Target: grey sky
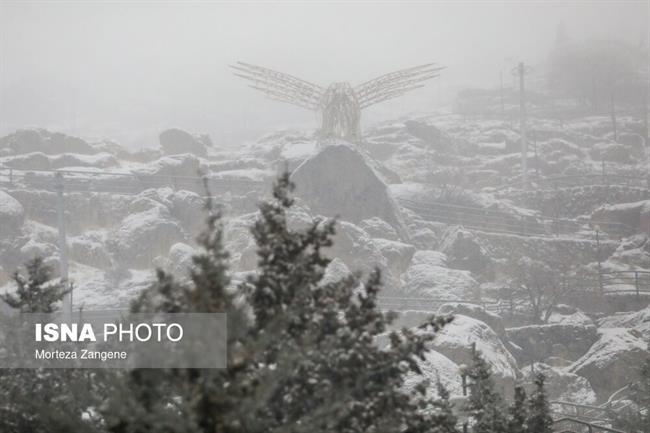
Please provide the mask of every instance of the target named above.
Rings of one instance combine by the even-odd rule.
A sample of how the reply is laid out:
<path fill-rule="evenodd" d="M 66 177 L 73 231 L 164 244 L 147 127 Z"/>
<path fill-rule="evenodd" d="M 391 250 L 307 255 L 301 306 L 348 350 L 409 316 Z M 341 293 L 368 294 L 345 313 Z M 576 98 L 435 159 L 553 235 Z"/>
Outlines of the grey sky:
<path fill-rule="evenodd" d="M 89 137 L 101 137 L 141 145 L 155 145 L 154 134 L 165 127 L 176 126 L 195 132 L 210 132 L 218 143 L 253 136 L 268 128 L 313 123 L 313 114 L 265 99 L 232 76 L 226 65 L 239 60 L 271 67 L 323 85 L 342 79 L 355 84 L 392 70 L 433 61 L 448 66 L 441 78 L 410 97 L 374 107 L 366 114 L 371 120 L 434 108 L 461 86 L 498 85 L 500 68 L 508 71 L 517 60 L 540 64 L 554 41 L 557 24 L 563 20 L 570 38 L 621 38 L 635 43 L 648 28 L 648 2 L 548 2 L 362 3 L 161 3 L 1 2 L 0 10 L 0 134 L 25 126 L 43 126 Z"/>

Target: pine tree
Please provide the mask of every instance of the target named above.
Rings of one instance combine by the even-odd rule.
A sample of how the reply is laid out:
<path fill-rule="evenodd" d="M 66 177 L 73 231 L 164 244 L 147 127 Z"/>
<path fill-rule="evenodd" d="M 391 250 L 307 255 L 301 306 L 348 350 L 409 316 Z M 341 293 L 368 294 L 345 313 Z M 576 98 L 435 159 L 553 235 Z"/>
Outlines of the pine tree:
<path fill-rule="evenodd" d="M 499 433 L 505 431 L 507 423 L 504 414 L 504 406 L 502 398 L 494 391 L 494 384 L 491 375 L 491 369 L 481 355 L 479 351 L 473 349 L 473 365 L 467 370 L 467 375 L 469 379 L 470 394 L 467 408 L 473 421 L 472 430 L 475 433 Z"/>
<path fill-rule="evenodd" d="M 526 394 L 524 388 L 518 384 L 514 390 L 514 400 L 509 409 L 508 427 L 507 429 L 508 433 L 526 433 L 526 421 L 528 416 L 526 404 Z"/>
<path fill-rule="evenodd" d="M 7 303 L 11 307 L 17 309 L 23 313 L 53 313 L 56 309 L 56 305 L 72 288 L 63 281 L 54 281 L 51 268 L 45 265 L 41 257 L 36 257 L 25 264 L 26 276 L 17 271 L 13 275 L 13 279 L 17 287 L 16 293 L 0 295 L 0 299 Z"/>
<path fill-rule="evenodd" d="M 528 401 L 528 415 L 526 423 L 528 433 L 551 433 L 553 430 L 553 420 L 551 417 L 549 404 L 546 396 L 546 392 L 544 387 L 545 377 L 541 372 L 535 377 L 534 382 L 535 388 Z"/>
<path fill-rule="evenodd" d="M 449 392 L 443 384 L 438 380 L 436 384 L 437 389 L 438 399 L 432 402 L 432 406 L 434 411 L 432 429 L 429 433 L 457 433 L 458 431 L 456 427 L 458 420 L 456 415 L 454 414 L 453 407 L 449 400 L 450 396 Z"/>
<path fill-rule="evenodd" d="M 95 426 L 93 417 L 82 417 L 93 404 L 93 396 L 96 390 L 92 388 L 91 372 L 84 370 L 46 369 L 0 369 L 0 431 L 10 433 L 91 432 Z M 24 273 L 16 271 L 13 276 L 16 287 L 16 293 L 0 296 L 8 305 L 21 313 L 54 313 L 57 309 L 57 305 L 71 289 L 65 282 L 54 278 L 51 269 L 45 265 L 42 258 L 38 257 L 27 262 Z M 8 335 L 0 331 L 4 337 Z"/>
<path fill-rule="evenodd" d="M 333 242 L 334 222 L 316 220 L 304 230 L 291 230 L 286 216 L 294 202 L 290 195 L 293 186 L 286 173 L 275 183 L 272 201 L 260 205 L 260 216 L 252 231 L 258 246 L 259 265 L 257 273 L 236 289 L 230 286 L 227 274 L 227 255 L 221 242 L 222 234 L 218 216 L 210 216 L 205 234 L 200 238 L 204 251 L 194 259 L 195 267 L 189 283 L 180 283 L 162 271 L 158 273 L 158 283 L 144 293 L 133 306 L 136 311 L 226 311 L 229 320 L 227 369 L 217 370 L 136 371 L 116 382 L 114 396 L 105 407 L 104 414 L 109 430 L 115 433 L 176 432 L 310 432 L 428 432 L 437 427 L 450 433 L 454 424 L 448 402 L 440 401 L 438 411 L 430 412 L 424 383 L 416 386 L 414 395 L 407 395 L 402 391 L 406 374 L 420 371 L 416 360 L 424 358 L 427 345 L 447 319 L 434 319 L 416 331 L 407 329 L 389 334 L 389 347 L 378 348 L 377 338 L 386 333 L 393 316 L 380 311 L 376 303 L 382 280 L 378 272 L 372 273 L 361 287 L 358 278 L 352 277 L 333 283 L 323 283 L 323 276 L 329 261 L 321 252 Z"/>

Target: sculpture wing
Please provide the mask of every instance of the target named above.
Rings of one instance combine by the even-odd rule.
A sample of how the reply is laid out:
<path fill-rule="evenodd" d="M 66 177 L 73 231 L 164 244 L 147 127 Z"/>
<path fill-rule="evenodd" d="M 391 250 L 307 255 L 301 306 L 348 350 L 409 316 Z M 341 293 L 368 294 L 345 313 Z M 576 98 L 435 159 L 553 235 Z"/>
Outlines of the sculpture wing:
<path fill-rule="evenodd" d="M 237 65 L 230 65 L 236 71 L 235 75 L 245 79 L 250 82 L 249 87 L 260 91 L 266 94 L 269 98 L 312 110 L 318 109 L 319 103 L 325 89 L 317 85 L 287 74 L 276 71 L 266 68 L 237 61 Z"/>
<path fill-rule="evenodd" d="M 431 63 L 401 70 L 386 74 L 356 86 L 354 90 L 357 95 L 361 109 L 384 101 L 400 96 L 407 92 L 424 86 L 423 82 L 430 79 L 437 77 L 440 70 L 445 68 Z"/>

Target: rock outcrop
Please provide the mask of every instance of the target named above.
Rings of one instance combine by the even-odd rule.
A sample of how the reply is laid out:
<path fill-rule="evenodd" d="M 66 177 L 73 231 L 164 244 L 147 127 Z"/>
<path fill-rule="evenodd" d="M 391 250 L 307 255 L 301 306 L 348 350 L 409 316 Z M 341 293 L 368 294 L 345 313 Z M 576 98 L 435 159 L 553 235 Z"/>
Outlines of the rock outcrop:
<path fill-rule="evenodd" d="M 25 220 L 25 211 L 20 202 L 8 194 L 0 190 L 0 237 L 4 237 L 15 236 L 22 226 Z"/>
<path fill-rule="evenodd" d="M 435 251 L 424 251 L 415 252 L 411 264 L 402 276 L 404 282 L 403 291 L 411 296 L 426 296 L 447 299 L 475 298 L 479 289 L 479 284 L 471 275 L 469 271 L 451 269 L 446 266 L 446 256 L 442 253 Z"/>
<path fill-rule="evenodd" d="M 510 340 L 522 349 L 520 353 L 522 363 L 527 364 L 532 362 L 545 360 L 551 357 L 556 357 L 571 361 L 575 361 L 587 352 L 598 339 L 597 331 L 595 326 L 588 326 L 558 323 L 559 324 L 531 325 L 507 329 L 507 335 Z"/>
<path fill-rule="evenodd" d="M 97 152 L 90 144 L 80 138 L 66 135 L 62 133 L 48 131 L 44 129 L 22 129 L 0 139 L 0 149 L 7 148 L 14 154 L 21 154 L 33 152 L 41 152 L 47 154 L 61 154 L 66 153 L 93 154 Z"/>
<path fill-rule="evenodd" d="M 164 206 L 160 205 L 141 212 L 134 213 L 126 217 L 118 228 L 109 236 L 111 249 L 114 255 L 119 262 L 130 268 L 151 268 L 153 259 L 160 255 L 167 255 L 170 246 L 178 242 L 184 242 L 186 237 L 179 224 L 172 219 L 170 214 Z"/>
<path fill-rule="evenodd" d="M 614 223 L 620 224 L 630 229 L 641 230 L 645 232 L 650 232 L 650 200 L 637 201 L 639 202 L 605 205 L 598 208 L 591 215 L 592 222 L 596 224 L 599 222 Z M 605 231 L 609 230 L 609 226 L 603 225 L 601 229 Z"/>
<path fill-rule="evenodd" d="M 341 219 L 357 223 L 371 218 L 377 217 L 391 225 L 404 238 L 406 234 L 398 207 L 390 195 L 385 184 L 366 161 L 364 156 L 349 144 L 342 143 L 325 146 L 315 155 L 304 161 L 292 174 L 292 179 L 297 185 L 296 193 L 309 205 L 313 213 L 333 217 L 338 215 Z"/>
<path fill-rule="evenodd" d="M 177 128 L 173 128 L 161 132 L 159 136 L 159 142 L 164 154 L 171 155 L 190 153 L 197 156 L 207 156 L 207 148 L 212 145 L 210 138 L 206 135 L 195 136 L 187 132 Z"/>
<path fill-rule="evenodd" d="M 535 363 L 522 369 L 523 380 L 527 388 L 533 390 L 533 380 L 537 374 L 542 373 L 546 377 L 545 386 L 547 394 L 549 400 L 556 400 L 581 404 L 594 404 L 597 400 L 596 395 L 588 380 L 578 375 L 568 372 L 562 368 L 558 368 L 542 363 Z"/>
<path fill-rule="evenodd" d="M 444 355 L 459 365 L 471 365 L 472 361 L 471 347 L 473 343 L 492 369 L 494 380 L 500 390 L 510 394 L 516 380 L 520 374 L 515 358 L 507 349 L 496 333 L 484 322 L 462 315 L 456 315 L 451 323 L 445 326 L 437 335 L 432 345 L 433 349 Z"/>
<path fill-rule="evenodd" d="M 568 368 L 568 372 L 577 374 L 588 379 L 599 399 L 604 400 L 615 391 L 637 379 L 637 370 L 632 367 L 637 367 L 647 360 L 649 354 L 647 342 L 635 335 L 630 330 L 619 328 L 610 328 L 606 329 L 600 328 L 599 333 L 599 339 L 585 354 Z"/>

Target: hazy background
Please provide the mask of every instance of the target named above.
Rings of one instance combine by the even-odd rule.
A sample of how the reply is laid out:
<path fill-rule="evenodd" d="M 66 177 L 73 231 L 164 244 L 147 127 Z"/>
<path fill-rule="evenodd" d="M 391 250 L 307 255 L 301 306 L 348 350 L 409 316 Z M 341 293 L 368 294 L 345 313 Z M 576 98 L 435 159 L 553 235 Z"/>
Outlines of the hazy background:
<path fill-rule="evenodd" d="M 571 39 L 615 38 L 636 42 L 648 36 L 649 2 L 561 2 L 349 3 L 156 3 L 6 2 L 0 2 L 0 133 L 5 134 L 24 126 L 41 126 L 88 138 L 109 138 L 135 148 L 157 144 L 157 132 L 174 125 L 192 132 L 208 132 L 217 144 L 234 144 L 278 127 L 316 125 L 313 113 L 265 99 L 232 75 L 227 65 L 240 60 L 277 69 L 322 85 L 344 80 L 353 85 L 390 71 L 432 61 L 447 66 L 442 76 L 411 96 L 381 104 L 363 113 L 365 123 L 422 110 L 433 110 L 450 102 L 457 89 L 467 86 L 499 86 L 499 73 L 503 69 L 506 84 L 511 84 L 510 70 L 518 60 L 541 66 L 553 44 L 559 23 L 563 22 Z"/>

